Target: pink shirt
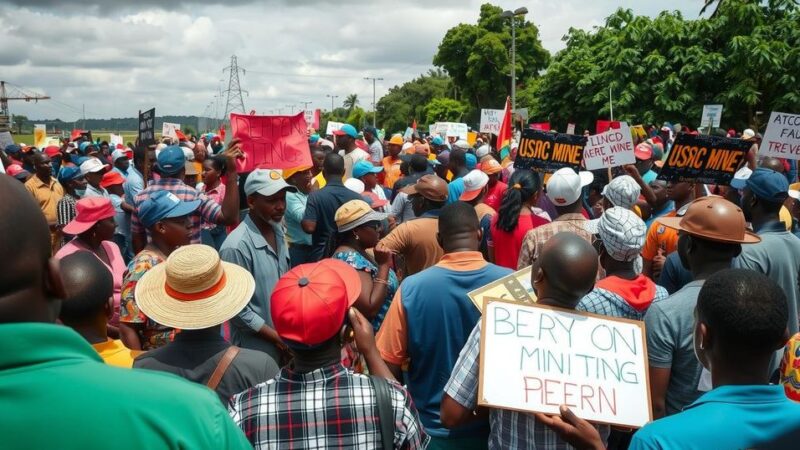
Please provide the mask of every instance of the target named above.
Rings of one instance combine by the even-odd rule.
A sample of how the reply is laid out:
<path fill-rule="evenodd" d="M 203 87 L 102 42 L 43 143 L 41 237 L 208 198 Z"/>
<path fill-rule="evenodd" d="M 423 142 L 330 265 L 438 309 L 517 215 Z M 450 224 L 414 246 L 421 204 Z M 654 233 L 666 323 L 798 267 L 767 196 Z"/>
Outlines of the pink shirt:
<path fill-rule="evenodd" d="M 204 192 L 206 196 L 217 202 L 217 204 L 221 205 L 225 197 L 226 191 L 226 185 L 220 182 L 218 186 L 212 189 L 208 189 L 206 185 Z M 218 224 L 209 223 L 203 220 L 202 229 L 211 229 L 215 228 Z"/>
<path fill-rule="evenodd" d="M 117 327 L 119 323 L 119 315 L 120 297 L 122 281 L 126 266 L 120 251 L 117 245 L 110 241 L 103 241 L 102 244 L 110 261 L 111 265 L 106 264 L 101 258 L 97 257 L 108 268 L 112 275 L 114 288 L 113 287 L 114 312 L 109 324 Z M 78 251 L 87 251 L 98 256 L 76 238 L 74 238 L 65 245 L 56 253 L 55 258 L 59 260 Z"/>

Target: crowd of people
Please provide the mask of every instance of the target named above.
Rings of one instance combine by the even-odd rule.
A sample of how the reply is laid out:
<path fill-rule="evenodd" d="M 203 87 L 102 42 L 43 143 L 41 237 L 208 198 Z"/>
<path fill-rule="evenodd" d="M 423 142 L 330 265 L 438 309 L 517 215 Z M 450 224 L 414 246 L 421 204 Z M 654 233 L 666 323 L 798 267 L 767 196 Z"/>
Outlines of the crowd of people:
<path fill-rule="evenodd" d="M 0 175 L 0 250 L 11 261 L 0 275 L 0 400 L 3 448 L 234 448 L 495 449 L 794 448 L 800 440 L 800 225 L 800 187 L 795 161 L 757 156 L 760 135 L 751 130 L 726 134 L 753 142 L 750 153 L 729 186 L 657 178 L 681 126 L 652 127 L 635 141 L 636 164 L 593 172 L 566 167 L 549 174 L 515 168 L 517 143 L 500 149 L 492 135 L 480 135 L 473 145 L 455 136 L 385 136 L 371 126 L 360 130 L 347 123 L 328 137 L 309 130 L 309 165 L 237 172 L 243 143 L 212 134 L 164 140 L 156 146 L 111 145 L 81 137 L 41 149 L 13 143 L 0 152 L 5 175 Z M 479 406 L 482 314 L 466 294 L 529 266 L 537 304 L 641 322 L 645 325 L 652 422 L 637 430 L 587 422 L 565 405 L 558 416 Z"/>

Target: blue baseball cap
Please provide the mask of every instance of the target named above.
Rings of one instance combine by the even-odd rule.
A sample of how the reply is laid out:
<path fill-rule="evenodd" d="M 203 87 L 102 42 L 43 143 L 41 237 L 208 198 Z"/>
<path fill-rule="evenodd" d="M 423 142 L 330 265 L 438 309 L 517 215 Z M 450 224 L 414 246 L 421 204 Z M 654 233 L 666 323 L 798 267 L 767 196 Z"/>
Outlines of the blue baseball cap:
<path fill-rule="evenodd" d="M 320 138 L 319 134 L 312 134 L 309 138 L 310 143 L 314 144 L 318 142 L 320 139 Z"/>
<path fill-rule="evenodd" d="M 340 136 L 347 135 L 353 138 L 357 138 L 358 134 L 356 128 L 349 124 L 345 124 L 338 130 L 333 132 L 333 135 Z"/>
<path fill-rule="evenodd" d="M 789 183 L 784 175 L 773 170 L 765 168 L 757 168 L 746 181 L 746 187 L 750 189 L 757 198 L 773 203 L 781 203 L 788 197 Z"/>
<path fill-rule="evenodd" d="M 81 172 L 79 167 L 73 166 L 62 166 L 59 171 L 57 177 L 58 182 L 62 184 L 82 177 Z"/>
<path fill-rule="evenodd" d="M 163 219 L 181 217 L 189 214 L 195 211 L 201 205 L 201 200 L 186 201 L 182 201 L 172 193 L 168 191 L 160 190 L 152 194 L 140 204 L 137 211 L 140 222 L 147 228 L 151 227 Z"/>
<path fill-rule="evenodd" d="M 87 141 L 84 141 L 79 144 L 79 150 L 81 153 L 85 153 L 86 148 L 91 145 L 92 145 L 91 143 Z"/>
<path fill-rule="evenodd" d="M 442 137 L 437 135 L 432 139 L 431 144 L 437 146 L 441 146 L 445 145 L 445 143 Z"/>
<path fill-rule="evenodd" d="M 357 162 L 353 165 L 352 172 L 352 178 L 360 178 L 369 173 L 378 173 L 384 170 L 382 167 L 375 166 L 368 161 L 362 160 Z"/>
<path fill-rule="evenodd" d="M 157 165 L 160 172 L 165 175 L 172 175 L 176 174 L 185 168 L 186 157 L 183 150 L 179 146 L 174 145 L 163 148 L 157 156 Z"/>
<path fill-rule="evenodd" d="M 15 154 L 20 152 L 22 148 L 18 145 L 14 144 L 9 144 L 4 149 L 7 154 Z"/>
<path fill-rule="evenodd" d="M 477 157 L 473 154 L 468 152 L 465 156 L 466 162 L 466 166 L 468 170 L 472 170 L 476 168 L 477 164 Z"/>

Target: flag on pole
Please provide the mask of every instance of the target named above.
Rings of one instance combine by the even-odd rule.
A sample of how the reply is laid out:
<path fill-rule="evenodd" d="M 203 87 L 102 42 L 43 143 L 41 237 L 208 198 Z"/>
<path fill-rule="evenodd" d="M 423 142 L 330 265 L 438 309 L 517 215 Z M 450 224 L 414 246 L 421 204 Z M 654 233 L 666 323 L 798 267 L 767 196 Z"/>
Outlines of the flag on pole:
<path fill-rule="evenodd" d="M 412 128 L 413 129 L 415 134 L 416 134 L 417 128 L 417 124 L 416 119 L 413 119 Z"/>
<path fill-rule="evenodd" d="M 507 96 L 502 122 L 499 129 L 497 141 L 497 148 L 500 153 L 501 159 L 506 159 L 510 153 L 512 133 L 512 119 L 510 100 Z"/>

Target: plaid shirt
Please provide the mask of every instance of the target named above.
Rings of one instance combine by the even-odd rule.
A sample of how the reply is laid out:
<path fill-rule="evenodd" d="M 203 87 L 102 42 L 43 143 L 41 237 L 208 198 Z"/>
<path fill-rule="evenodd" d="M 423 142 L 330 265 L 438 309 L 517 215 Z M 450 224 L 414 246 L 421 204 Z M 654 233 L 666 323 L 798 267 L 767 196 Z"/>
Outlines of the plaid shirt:
<path fill-rule="evenodd" d="M 288 366 L 283 368 L 275 378 L 232 397 L 228 411 L 256 450 L 281 448 L 292 449 L 326 449 L 335 448 L 358 449 L 377 449 L 382 447 L 378 410 L 375 395 L 368 376 L 355 374 L 339 364 L 306 373 L 293 372 Z M 429 439 L 419 421 L 418 414 L 410 396 L 401 386 L 392 382 L 392 403 L 395 420 L 394 444 L 397 449 L 424 449 Z"/>
<path fill-rule="evenodd" d="M 594 238 L 592 234 L 585 230 L 586 219 L 581 213 L 570 213 L 561 215 L 551 223 L 534 228 L 525 235 L 520 252 L 518 263 L 518 270 L 528 267 L 538 258 L 540 249 L 551 237 L 561 232 L 570 232 L 578 235 L 585 239 L 589 242 L 593 242 Z"/>
<path fill-rule="evenodd" d="M 62 228 L 76 217 L 76 198 L 66 192 L 64 196 L 57 204 L 57 225 Z M 66 236 L 62 236 L 62 246 L 66 244 L 71 238 L 67 238 Z"/>
<path fill-rule="evenodd" d="M 146 230 L 139 220 L 137 212 L 140 204 L 152 194 L 158 191 L 163 190 L 169 191 L 182 201 L 192 201 L 198 199 L 202 201 L 198 209 L 190 217 L 192 225 L 192 233 L 191 244 L 197 244 L 201 243 L 201 225 L 204 220 L 210 223 L 216 223 L 221 215 L 221 206 L 205 194 L 187 185 L 181 180 L 170 178 L 162 178 L 155 181 L 151 181 L 147 187 L 139 192 L 134 198 L 134 206 L 136 210 L 131 216 L 131 234 L 143 234 Z"/>
<path fill-rule="evenodd" d="M 490 425 L 491 429 L 488 445 L 488 449 L 522 449 L 535 450 L 539 449 L 558 450 L 574 448 L 560 439 L 557 434 L 546 426 L 536 421 L 533 415 L 509 410 L 490 408 Z M 444 388 L 444 392 L 463 407 L 474 411 L 477 407 L 477 402 L 479 382 L 480 340 L 480 322 L 478 322 L 463 348 L 455 365 L 450 378 Z M 598 426 L 602 439 L 606 443 L 609 432 L 609 426 Z"/>

